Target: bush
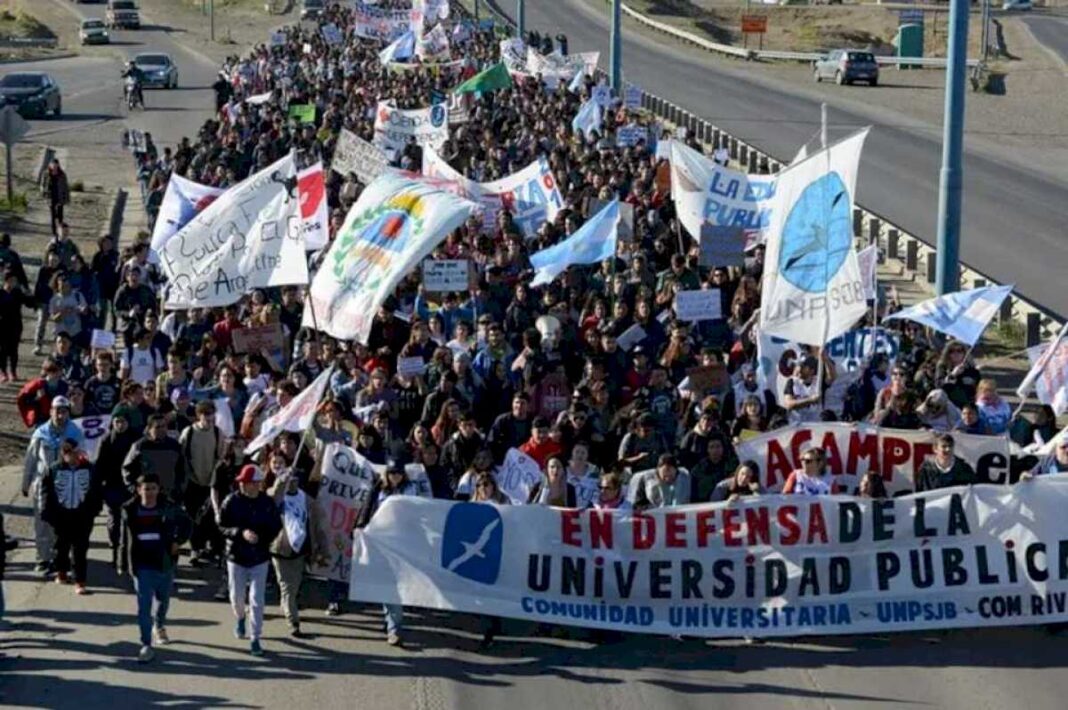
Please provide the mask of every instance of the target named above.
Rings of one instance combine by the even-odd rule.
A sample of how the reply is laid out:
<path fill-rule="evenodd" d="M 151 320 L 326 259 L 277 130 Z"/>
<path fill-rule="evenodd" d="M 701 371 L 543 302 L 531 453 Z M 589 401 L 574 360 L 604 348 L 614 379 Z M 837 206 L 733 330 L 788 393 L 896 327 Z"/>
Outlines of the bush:
<path fill-rule="evenodd" d="M 26 212 L 28 206 L 26 193 L 14 193 L 12 202 L 8 202 L 5 191 L 0 197 L 0 212 L 15 213 L 21 214 Z"/>
<path fill-rule="evenodd" d="M 71 183 L 69 188 L 71 192 L 84 192 L 85 190 L 84 182 L 81 180 L 76 180 Z"/>

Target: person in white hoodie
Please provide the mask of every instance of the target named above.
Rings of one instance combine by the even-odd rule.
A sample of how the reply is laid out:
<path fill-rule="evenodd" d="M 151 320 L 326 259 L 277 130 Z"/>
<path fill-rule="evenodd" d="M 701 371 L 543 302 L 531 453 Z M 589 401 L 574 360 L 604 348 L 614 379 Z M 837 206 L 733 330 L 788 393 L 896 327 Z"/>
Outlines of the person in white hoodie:
<path fill-rule="evenodd" d="M 55 540 L 53 527 L 41 517 L 44 503 L 40 481 L 59 458 L 60 447 L 65 440 L 73 440 L 80 449 L 84 441 L 83 433 L 70 419 L 71 402 L 65 397 L 57 396 L 52 399 L 50 418 L 33 432 L 25 456 L 21 492 L 24 497 L 32 496 L 34 511 L 34 526 L 36 550 L 37 571 L 47 575 L 52 571 Z"/>

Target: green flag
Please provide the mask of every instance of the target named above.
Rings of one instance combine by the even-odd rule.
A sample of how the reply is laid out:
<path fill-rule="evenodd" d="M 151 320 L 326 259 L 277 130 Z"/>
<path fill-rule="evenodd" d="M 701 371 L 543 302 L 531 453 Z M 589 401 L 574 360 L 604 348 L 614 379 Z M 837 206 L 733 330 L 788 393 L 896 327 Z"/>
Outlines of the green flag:
<path fill-rule="evenodd" d="M 475 92 L 480 92 L 484 93 L 512 86 L 512 81 L 509 73 L 503 62 L 500 62 L 472 77 L 454 89 L 452 93 L 457 94 Z"/>
<path fill-rule="evenodd" d="M 289 106 L 288 117 L 295 118 L 303 124 L 315 123 L 316 107 L 311 104 L 295 104 Z"/>

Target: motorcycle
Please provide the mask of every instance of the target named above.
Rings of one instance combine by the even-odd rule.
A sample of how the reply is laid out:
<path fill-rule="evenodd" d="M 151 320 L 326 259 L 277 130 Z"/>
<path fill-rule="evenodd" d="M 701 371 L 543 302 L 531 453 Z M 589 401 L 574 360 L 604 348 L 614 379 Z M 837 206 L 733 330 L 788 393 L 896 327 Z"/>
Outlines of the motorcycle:
<path fill-rule="evenodd" d="M 138 106 L 143 110 L 145 108 L 142 88 L 140 82 L 134 77 L 126 77 L 124 87 L 124 95 L 129 111 Z"/>

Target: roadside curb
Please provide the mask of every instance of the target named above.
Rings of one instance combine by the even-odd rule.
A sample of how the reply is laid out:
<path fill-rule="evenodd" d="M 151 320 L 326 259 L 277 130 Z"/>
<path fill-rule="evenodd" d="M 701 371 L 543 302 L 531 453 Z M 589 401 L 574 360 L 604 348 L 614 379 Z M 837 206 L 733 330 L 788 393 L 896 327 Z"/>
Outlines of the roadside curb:
<path fill-rule="evenodd" d="M 28 63 L 37 63 L 72 58 L 80 56 L 78 52 L 69 51 L 61 54 L 52 55 L 44 57 L 21 59 L 8 59 L 0 60 L 0 66 L 9 66 Z"/>
<path fill-rule="evenodd" d="M 108 222 L 101 230 L 101 236 L 109 236 L 116 243 L 121 230 L 124 218 L 124 211 L 126 206 L 128 194 L 125 188 L 119 187 L 112 198 L 112 201 L 108 212 L 109 216 Z"/>

